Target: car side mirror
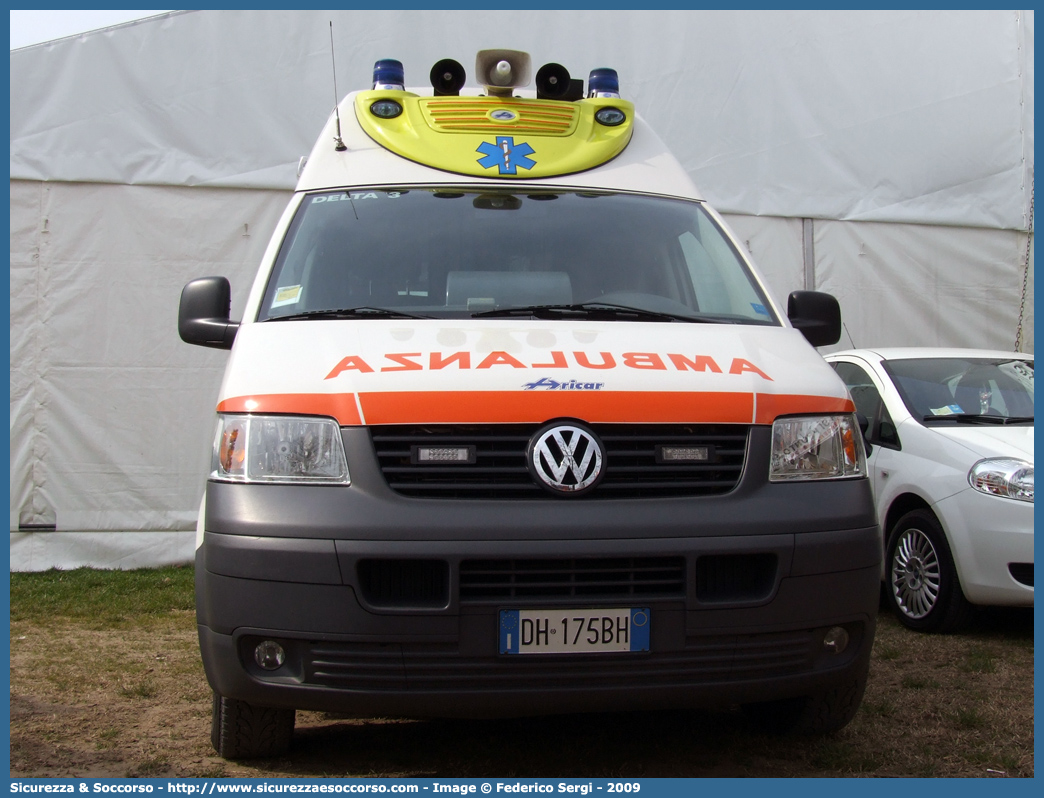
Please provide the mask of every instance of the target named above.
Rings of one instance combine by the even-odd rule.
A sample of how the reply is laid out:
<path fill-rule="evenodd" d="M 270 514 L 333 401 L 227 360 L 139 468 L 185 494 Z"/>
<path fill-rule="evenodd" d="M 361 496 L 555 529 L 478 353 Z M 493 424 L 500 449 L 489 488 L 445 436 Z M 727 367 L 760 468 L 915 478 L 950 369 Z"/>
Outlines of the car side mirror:
<path fill-rule="evenodd" d="M 223 277 L 204 277 L 189 282 L 182 291 L 179 309 L 178 326 L 179 335 L 185 343 L 221 349 L 231 349 L 240 323 L 230 320 L 231 291 L 229 281 Z"/>
<path fill-rule="evenodd" d="M 789 295 L 787 314 L 792 325 L 801 332 L 812 345 L 816 347 L 837 343 L 841 336 L 841 313 L 839 304 L 835 297 L 827 293 L 812 291 L 794 291 Z"/>

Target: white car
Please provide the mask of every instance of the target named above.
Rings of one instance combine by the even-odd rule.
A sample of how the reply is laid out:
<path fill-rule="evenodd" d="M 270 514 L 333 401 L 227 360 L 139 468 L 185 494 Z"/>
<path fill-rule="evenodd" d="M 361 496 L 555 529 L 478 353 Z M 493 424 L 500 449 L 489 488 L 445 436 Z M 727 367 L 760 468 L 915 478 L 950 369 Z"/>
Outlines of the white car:
<path fill-rule="evenodd" d="M 825 357 L 849 388 L 858 412 L 868 419 L 866 438 L 871 445 L 868 466 L 885 543 L 884 577 L 887 599 L 904 626 L 921 631 L 954 631 L 966 620 L 971 605 L 1032 606 L 1034 546 L 1033 515 L 1034 486 L 1033 356 L 1000 351 L 929 348 L 884 348 L 836 352 Z"/>

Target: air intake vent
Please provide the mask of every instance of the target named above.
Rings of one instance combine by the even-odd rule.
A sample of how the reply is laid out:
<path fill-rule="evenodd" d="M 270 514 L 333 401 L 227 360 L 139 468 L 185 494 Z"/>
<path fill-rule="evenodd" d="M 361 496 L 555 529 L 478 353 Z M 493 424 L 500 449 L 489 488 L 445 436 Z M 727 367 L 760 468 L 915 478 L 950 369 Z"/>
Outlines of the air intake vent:
<path fill-rule="evenodd" d="M 696 564 L 696 580 L 695 587 L 697 600 L 703 603 L 730 603 L 760 601 L 769 597 L 775 584 L 778 559 L 776 554 L 764 553 L 760 554 L 724 555 L 709 555 L 698 557 Z"/>
<path fill-rule="evenodd" d="M 384 644 L 313 641 L 304 652 L 304 683 L 359 690 L 429 692 L 547 690 L 548 684 L 560 689 L 577 689 L 643 687 L 652 684 L 663 687 L 765 680 L 811 672 L 813 667 L 815 639 L 810 631 L 741 635 L 707 635 L 687 638 L 684 649 L 673 651 L 653 651 L 640 657 L 629 656 L 494 657 L 462 656 L 453 644 Z"/>
<path fill-rule="evenodd" d="M 372 607 L 398 608 L 413 607 L 436 608 L 448 606 L 449 592 L 449 571 L 447 562 L 436 560 L 382 560 L 361 560 L 357 567 L 360 586 L 364 600 Z"/>
<path fill-rule="evenodd" d="M 444 426 L 383 426 L 370 428 L 381 471 L 392 490 L 407 496 L 434 498 L 499 498 L 556 501 L 534 483 L 526 464 L 526 448 L 538 425 L 448 425 Z M 749 427 L 741 425 L 592 425 L 606 449 L 606 474 L 596 489 L 578 500 L 719 495 L 734 489 L 743 469 Z M 474 447 L 474 458 L 458 463 L 419 462 L 411 454 L 415 447 Z M 699 452 L 702 459 L 670 459 L 663 456 L 665 450 Z"/>
<path fill-rule="evenodd" d="M 429 125 L 435 130 L 441 132 L 460 132 L 497 133 L 506 135 L 529 134 L 552 135 L 569 135 L 574 129 L 579 112 L 575 106 L 559 102 L 543 102 L 529 101 L 522 103 L 507 101 L 502 99 L 460 98 L 447 97 L 422 99 L 419 104 Z M 514 116 L 506 121 L 490 119 L 490 112 L 503 109 L 513 112 Z"/>
<path fill-rule="evenodd" d="M 643 558 L 554 559 L 538 560 L 472 560 L 462 562 L 460 568 L 460 599 L 462 604 L 509 599 L 547 599 L 560 600 L 582 598 L 613 600 L 630 600 L 662 598 L 685 598 L 685 565 L 683 557 L 650 557 Z"/>

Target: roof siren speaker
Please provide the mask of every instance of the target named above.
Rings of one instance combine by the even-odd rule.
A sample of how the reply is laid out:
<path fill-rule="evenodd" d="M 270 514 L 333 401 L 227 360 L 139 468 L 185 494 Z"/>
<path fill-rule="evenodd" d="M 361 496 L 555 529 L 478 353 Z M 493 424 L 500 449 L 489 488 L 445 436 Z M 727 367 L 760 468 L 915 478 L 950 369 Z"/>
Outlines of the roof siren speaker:
<path fill-rule="evenodd" d="M 538 99 L 562 99 L 568 93 L 570 86 L 570 76 L 568 70 L 562 65 L 555 63 L 547 63 L 538 70 L 535 79 Z"/>
<path fill-rule="evenodd" d="M 432 68 L 430 74 L 430 80 L 433 87 L 435 96 L 458 96 L 460 90 L 466 82 L 466 74 L 462 64 L 452 59 L 444 59 L 437 62 Z"/>
<path fill-rule="evenodd" d="M 476 61 L 476 78 L 486 89 L 490 96 L 503 97 L 510 97 L 514 88 L 527 86 L 531 78 L 531 60 L 528 53 L 512 50 L 485 50 L 477 52 Z"/>

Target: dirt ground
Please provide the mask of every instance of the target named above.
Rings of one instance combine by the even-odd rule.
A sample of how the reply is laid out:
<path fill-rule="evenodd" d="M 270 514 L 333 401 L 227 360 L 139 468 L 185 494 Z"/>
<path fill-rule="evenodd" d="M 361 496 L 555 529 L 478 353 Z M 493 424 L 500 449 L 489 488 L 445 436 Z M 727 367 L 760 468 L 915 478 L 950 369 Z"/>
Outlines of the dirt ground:
<path fill-rule="evenodd" d="M 762 736 L 749 728 L 738 711 L 581 716 L 501 721 L 436 721 L 350 720 L 300 711 L 292 752 L 278 759 L 236 763 L 217 758 L 209 744 L 210 696 L 199 659 L 193 613 L 179 609 L 131 629 L 96 630 L 83 623 L 61 621 L 45 631 L 29 621 L 11 623 L 11 777 L 443 777 L 507 777 L 908 776 L 1033 777 L 1033 613 L 990 614 L 965 635 L 917 636 L 882 614 L 867 693 L 857 718 L 839 734 L 817 739 L 781 739 Z"/>

